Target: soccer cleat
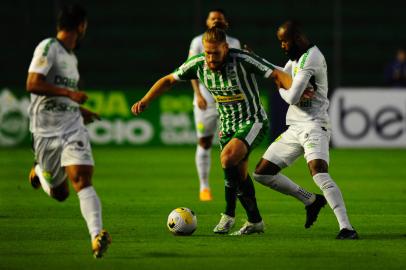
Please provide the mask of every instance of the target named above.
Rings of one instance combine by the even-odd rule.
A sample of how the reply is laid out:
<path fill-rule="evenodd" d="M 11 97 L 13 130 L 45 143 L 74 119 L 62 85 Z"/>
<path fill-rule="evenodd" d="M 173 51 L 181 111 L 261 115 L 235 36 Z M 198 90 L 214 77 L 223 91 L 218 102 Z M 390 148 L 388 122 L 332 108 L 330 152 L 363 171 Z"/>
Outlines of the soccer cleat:
<path fill-rule="evenodd" d="M 341 229 L 336 238 L 336 239 L 345 240 L 352 240 L 359 239 L 359 237 L 356 231 L 355 230 L 351 230 L 346 228 L 342 229 Z"/>
<path fill-rule="evenodd" d="M 322 208 L 327 204 L 326 200 L 324 196 L 319 194 L 316 194 L 316 198 L 314 202 L 311 204 L 305 207 L 306 211 L 306 221 L 304 226 L 306 229 L 311 227 L 316 220 L 321 209 Z"/>
<path fill-rule="evenodd" d="M 227 234 L 234 225 L 235 223 L 235 218 L 222 213 L 221 216 L 221 218 L 219 222 L 215 227 L 213 230 L 214 233 L 219 234 Z"/>
<path fill-rule="evenodd" d="M 210 189 L 206 188 L 201 191 L 200 192 L 200 201 L 211 201 L 213 199 L 212 196 Z"/>
<path fill-rule="evenodd" d="M 31 185 L 34 189 L 39 189 L 41 185 L 41 184 L 38 177 L 35 172 L 35 168 L 36 164 L 34 164 L 30 171 L 29 176 L 29 181 Z"/>
<path fill-rule="evenodd" d="M 248 221 L 245 222 L 241 229 L 231 234 L 232 235 L 247 235 L 255 233 L 263 233 L 264 231 L 265 226 L 263 221 L 261 219 L 261 221 L 256 223 L 252 223 Z"/>
<path fill-rule="evenodd" d="M 92 243 L 93 256 L 96 258 L 101 258 L 103 255 L 107 250 L 109 245 L 111 244 L 112 240 L 111 236 L 109 234 L 106 230 L 102 230 L 95 238 Z"/>

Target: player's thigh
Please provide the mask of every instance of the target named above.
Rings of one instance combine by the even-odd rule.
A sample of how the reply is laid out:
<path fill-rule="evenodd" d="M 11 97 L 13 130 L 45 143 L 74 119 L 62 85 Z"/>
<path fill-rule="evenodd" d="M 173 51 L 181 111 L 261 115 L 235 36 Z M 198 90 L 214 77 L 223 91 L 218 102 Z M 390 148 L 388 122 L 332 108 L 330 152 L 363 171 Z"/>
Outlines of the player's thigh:
<path fill-rule="evenodd" d="M 194 108 L 194 117 L 197 137 L 200 138 L 209 137 L 213 136 L 216 132 L 217 131 L 218 117 L 218 113 L 216 108 L 215 105 L 210 105 L 205 109 L 207 110 L 202 110 L 195 105 Z"/>
<path fill-rule="evenodd" d="M 83 187 L 91 185 L 91 179 L 93 171 L 94 162 L 90 143 L 90 139 L 87 131 L 85 128 L 81 128 L 71 133 L 67 134 L 63 138 L 63 149 L 61 159 L 61 164 L 65 169 L 68 174 L 69 178 L 74 186 L 75 190 L 77 190 L 77 187 Z"/>
<path fill-rule="evenodd" d="M 94 166 L 94 161 L 91 148 L 89 135 L 87 129 L 83 127 L 75 131 L 64 135 L 62 139 L 63 139 L 63 148 L 61 158 L 61 165 L 65 167 L 72 165 L 81 165 Z"/>
<path fill-rule="evenodd" d="M 272 163 L 276 165 L 281 169 L 285 168 L 293 163 L 297 158 L 303 154 L 303 148 L 297 138 L 296 132 L 290 128 L 283 133 L 271 144 L 263 155 L 263 159 L 267 160 Z"/>
<path fill-rule="evenodd" d="M 260 144 L 267 134 L 268 130 L 267 122 L 256 122 L 252 123 L 246 124 L 240 128 L 233 134 L 222 134 L 220 140 L 220 146 L 222 150 L 221 154 L 222 162 L 223 163 L 225 157 L 229 156 L 231 152 L 235 154 L 233 158 L 233 163 L 239 163 L 240 161 L 248 159 L 249 153 L 256 147 Z"/>
<path fill-rule="evenodd" d="M 40 167 L 44 178 L 48 183 L 51 189 L 56 188 L 61 185 L 66 181 L 67 177 L 65 172 L 61 165 L 61 157 L 63 148 L 61 138 L 59 137 L 43 137 L 33 134 L 33 146 L 36 160 Z"/>
<path fill-rule="evenodd" d="M 328 166 L 329 162 L 329 145 L 331 133 L 327 128 L 317 126 L 315 127 L 310 127 L 304 128 L 300 135 L 301 143 L 304 149 L 304 156 L 308 164 L 312 160 L 320 159 L 325 161 Z"/>

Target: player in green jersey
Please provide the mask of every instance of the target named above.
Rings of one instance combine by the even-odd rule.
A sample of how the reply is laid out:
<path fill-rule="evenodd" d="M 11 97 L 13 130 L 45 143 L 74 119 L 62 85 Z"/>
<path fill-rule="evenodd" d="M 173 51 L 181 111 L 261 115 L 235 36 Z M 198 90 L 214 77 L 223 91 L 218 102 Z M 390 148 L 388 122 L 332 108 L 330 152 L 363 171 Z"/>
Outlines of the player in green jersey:
<path fill-rule="evenodd" d="M 291 87 L 291 76 L 277 69 L 267 61 L 251 53 L 237 49 L 229 49 L 224 30 L 217 28 L 210 28 L 204 34 L 203 39 L 204 53 L 198 54 L 190 58 L 182 65 L 172 73 L 158 80 L 143 98 L 135 103 L 130 110 L 136 115 L 142 113 L 148 106 L 150 102 L 180 81 L 198 79 L 209 91 L 216 101 L 221 123 L 220 128 L 221 164 L 225 174 L 225 190 L 226 208 L 219 223 L 214 229 L 215 233 L 228 233 L 235 223 L 235 211 L 237 196 L 243 206 L 248 216 L 248 220 L 241 229 L 235 232 L 236 235 L 249 234 L 263 232 L 264 224 L 258 210 L 253 183 L 247 171 L 249 153 L 257 146 L 264 137 L 268 128 L 267 116 L 259 100 L 259 93 L 255 74 L 276 81 L 287 89 Z"/>

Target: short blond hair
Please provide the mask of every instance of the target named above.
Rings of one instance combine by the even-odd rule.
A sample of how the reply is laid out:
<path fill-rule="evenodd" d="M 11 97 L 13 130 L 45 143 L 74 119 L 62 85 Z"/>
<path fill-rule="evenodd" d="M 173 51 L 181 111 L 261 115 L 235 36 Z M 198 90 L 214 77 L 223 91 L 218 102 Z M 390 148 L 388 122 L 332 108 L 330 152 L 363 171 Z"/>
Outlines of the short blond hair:
<path fill-rule="evenodd" d="M 214 27 L 207 30 L 206 31 L 203 35 L 203 44 L 204 42 L 215 43 L 221 43 L 226 42 L 226 34 L 224 30 L 220 28 L 216 27 Z"/>

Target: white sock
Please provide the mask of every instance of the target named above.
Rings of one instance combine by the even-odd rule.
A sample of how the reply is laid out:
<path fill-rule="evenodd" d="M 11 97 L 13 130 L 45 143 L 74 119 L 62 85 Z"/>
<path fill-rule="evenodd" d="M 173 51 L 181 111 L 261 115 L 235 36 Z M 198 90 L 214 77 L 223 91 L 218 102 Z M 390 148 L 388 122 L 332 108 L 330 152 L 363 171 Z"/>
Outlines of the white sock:
<path fill-rule="evenodd" d="M 352 230 L 353 228 L 350 223 L 346 210 L 342 194 L 339 188 L 331 177 L 328 173 L 319 173 L 315 175 L 314 174 L 313 178 L 315 182 L 323 192 L 324 195 L 328 203 L 333 210 L 338 222 L 341 229 L 346 228 Z"/>
<path fill-rule="evenodd" d="M 208 181 L 210 171 L 211 161 L 211 148 L 207 149 L 205 149 L 199 145 L 198 144 L 196 151 L 195 159 L 196 165 L 197 170 L 200 183 L 200 191 L 201 191 L 206 188 L 209 188 L 209 179 Z"/>
<path fill-rule="evenodd" d="M 279 173 L 275 175 L 261 175 L 254 173 L 253 176 L 255 180 L 264 185 L 284 194 L 293 196 L 295 198 L 303 202 L 306 206 L 312 204 L 315 200 L 315 194 L 309 192 L 295 183 L 284 175 Z"/>
<path fill-rule="evenodd" d="M 77 193 L 80 203 L 80 207 L 82 215 L 86 221 L 89 232 L 93 241 L 97 234 L 101 232 L 102 228 L 102 216 L 101 203 L 97 194 L 92 186 L 87 186 L 89 187 L 84 188 Z"/>
<path fill-rule="evenodd" d="M 43 177 L 43 172 L 39 165 L 40 164 L 37 164 L 34 169 L 37 176 L 38 177 L 41 184 L 41 186 L 45 193 L 51 196 L 51 188 L 48 182 L 46 181 L 44 175 Z"/>

